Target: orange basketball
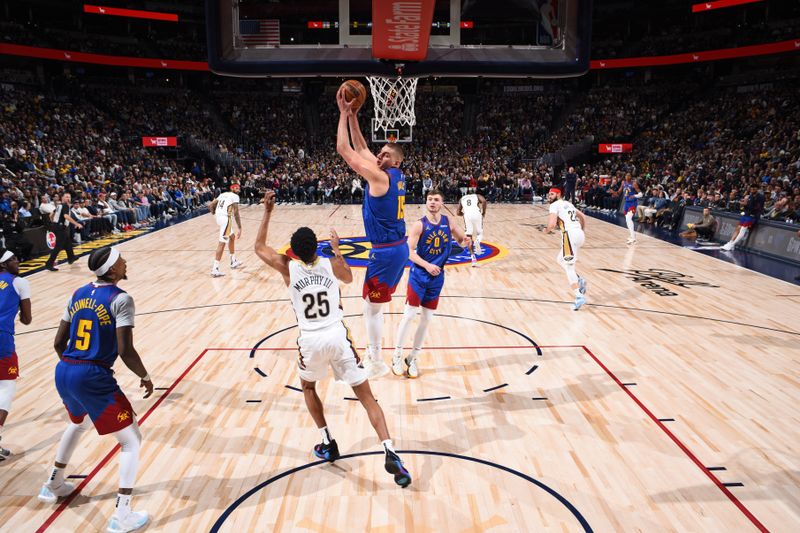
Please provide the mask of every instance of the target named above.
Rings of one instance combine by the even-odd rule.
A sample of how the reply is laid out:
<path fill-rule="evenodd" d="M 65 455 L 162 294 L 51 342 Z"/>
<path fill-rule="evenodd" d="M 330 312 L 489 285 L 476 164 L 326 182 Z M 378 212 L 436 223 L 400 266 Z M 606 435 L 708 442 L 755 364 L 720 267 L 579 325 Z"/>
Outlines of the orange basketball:
<path fill-rule="evenodd" d="M 356 80 L 347 80 L 342 85 L 345 89 L 345 99 L 348 103 L 355 100 L 354 109 L 360 108 L 364 103 L 367 97 L 367 93 L 366 89 L 362 83 Z"/>

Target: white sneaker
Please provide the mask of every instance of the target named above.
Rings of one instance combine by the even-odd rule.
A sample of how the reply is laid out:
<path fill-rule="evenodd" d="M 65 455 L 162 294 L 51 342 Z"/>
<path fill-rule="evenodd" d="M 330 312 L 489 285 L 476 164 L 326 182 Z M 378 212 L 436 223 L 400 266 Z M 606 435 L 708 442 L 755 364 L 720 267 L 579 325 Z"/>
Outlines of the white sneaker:
<path fill-rule="evenodd" d="M 403 365 L 402 350 L 396 350 L 392 358 L 392 373 L 397 376 L 403 376 L 405 373 L 403 369 Z"/>
<path fill-rule="evenodd" d="M 125 533 L 139 529 L 145 525 L 146 525 L 149 520 L 149 515 L 146 511 L 136 512 L 130 511 L 125 518 L 118 518 L 115 514 L 110 520 L 106 531 L 109 533 Z"/>
<path fill-rule="evenodd" d="M 471 265 L 474 269 L 475 268 L 478 266 L 477 258 L 473 255 L 471 259 Z"/>
<path fill-rule="evenodd" d="M 389 373 L 389 368 L 381 359 L 375 360 L 368 356 L 364 361 L 364 367 L 368 373 L 368 380 L 376 379 L 385 375 Z"/>
<path fill-rule="evenodd" d="M 44 503 L 55 503 L 59 497 L 64 497 L 70 494 L 74 490 L 74 486 L 72 483 L 65 482 L 56 488 L 52 488 L 48 483 L 44 483 L 37 498 Z"/>
<path fill-rule="evenodd" d="M 232 262 L 230 268 L 232 269 L 236 269 L 244 265 L 243 264 L 241 261 L 237 260 L 236 260 Z"/>
<path fill-rule="evenodd" d="M 635 238 L 629 238 L 628 240 L 627 238 L 626 244 L 631 245 L 631 244 L 635 244 L 637 242 Z"/>
<path fill-rule="evenodd" d="M 211 274 L 212 277 L 221 277 L 225 275 L 226 274 L 222 273 L 219 269 L 212 269 Z"/>
<path fill-rule="evenodd" d="M 727 251 L 731 251 L 733 250 L 735 246 L 732 241 L 731 241 L 722 246 L 721 245 L 721 249 Z"/>
<path fill-rule="evenodd" d="M 405 362 L 406 362 L 408 368 L 407 373 L 408 378 L 415 379 L 419 376 L 419 372 L 417 364 L 417 357 L 415 356 L 412 358 L 406 358 Z"/>
<path fill-rule="evenodd" d="M 574 311 L 578 311 L 586 302 L 585 298 L 582 294 L 577 296 L 573 305 L 573 309 Z"/>

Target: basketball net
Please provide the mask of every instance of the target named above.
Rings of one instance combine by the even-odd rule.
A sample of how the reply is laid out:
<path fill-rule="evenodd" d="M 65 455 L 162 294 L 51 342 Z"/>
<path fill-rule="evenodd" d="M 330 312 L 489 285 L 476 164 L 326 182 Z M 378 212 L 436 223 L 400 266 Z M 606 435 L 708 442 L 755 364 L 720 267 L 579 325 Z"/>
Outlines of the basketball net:
<path fill-rule="evenodd" d="M 398 123 L 411 126 L 416 124 L 414 106 L 418 78 L 408 78 L 398 77 L 394 78 L 371 76 L 368 78 L 375 111 L 375 127 L 384 129 L 393 127 Z"/>

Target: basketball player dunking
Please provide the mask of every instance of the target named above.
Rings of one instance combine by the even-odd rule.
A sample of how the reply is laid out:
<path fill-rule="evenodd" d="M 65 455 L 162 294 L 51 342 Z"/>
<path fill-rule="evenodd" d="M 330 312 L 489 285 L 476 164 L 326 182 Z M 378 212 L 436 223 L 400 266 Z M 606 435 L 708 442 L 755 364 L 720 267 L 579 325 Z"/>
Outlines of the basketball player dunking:
<path fill-rule="evenodd" d="M 4 425 L 12 404 L 16 389 L 16 381 L 19 376 L 19 365 L 14 342 L 15 322 L 18 314 L 22 324 L 30 324 L 32 320 L 31 303 L 30 299 L 31 295 L 29 283 L 19 276 L 19 261 L 10 250 L 0 249 L 0 441 L 2 440 Z M 0 463 L 10 455 L 10 451 L 0 445 Z"/>
<path fill-rule="evenodd" d="M 209 212 L 214 213 L 219 230 L 219 238 L 211 273 L 212 277 L 225 276 L 218 268 L 227 243 L 230 253 L 230 265 L 232 270 L 241 267 L 242 263 L 235 258 L 235 241 L 241 238 L 242 226 L 239 211 L 240 199 L 238 195 L 240 188 L 239 183 L 231 183 L 230 191 L 221 193 L 209 206 Z M 234 218 L 238 229 L 235 234 L 231 233 Z"/>
<path fill-rule="evenodd" d="M 383 305 L 390 301 L 401 278 L 409 256 L 409 250 L 406 244 L 404 212 L 405 200 L 405 178 L 399 167 L 403 159 L 403 152 L 399 145 L 392 143 L 384 145 L 376 157 L 369 150 L 360 129 L 353 104 L 345 101 L 344 87 L 337 92 L 337 102 L 340 112 L 337 134 L 337 151 L 351 168 L 367 181 L 362 207 L 363 222 L 371 247 L 363 290 L 365 323 L 368 336 L 367 357 L 364 363 L 370 378 L 380 377 L 390 370 L 381 357 L 383 320 Z"/>
<path fill-rule="evenodd" d="M 70 422 L 60 441 L 54 465 L 38 496 L 39 501 L 55 503 L 57 498 L 69 495 L 75 487 L 64 479 L 64 471 L 82 435 L 90 426 L 89 418 L 100 435 L 113 434 L 121 445 L 119 476 L 120 482 L 115 511 L 106 530 L 110 533 L 123 533 L 142 528 L 149 520 L 148 512 L 133 512 L 130 507 L 132 489 L 138 468 L 141 436 L 132 407 L 113 376 L 112 368 L 118 356 L 128 368 L 140 378 L 140 386 L 146 389 L 145 398 L 149 397 L 154 390 L 152 382 L 133 344 L 134 302 L 128 294 L 117 286 L 118 282 L 127 278 L 126 262 L 115 248 L 106 247 L 95 250 L 89 257 L 88 265 L 98 279 L 76 290 L 69 300 L 55 337 L 54 346 L 60 358 L 55 371 L 56 388 L 67 411 Z"/>
<path fill-rule="evenodd" d="M 483 219 L 485 216 L 487 205 L 486 199 L 481 194 L 467 194 L 462 197 L 459 203 L 457 211 L 457 216 L 463 216 L 466 229 L 466 234 L 470 236 L 472 240 L 471 258 L 473 267 L 477 267 L 477 259 L 476 254 L 480 255 L 482 252 L 480 245 L 483 235 Z"/>
<path fill-rule="evenodd" d="M 317 256 L 317 238 L 311 229 L 302 227 L 295 231 L 290 240 L 291 250 L 299 260 L 294 261 L 267 245 L 268 226 L 275 203 L 275 193 L 269 190 L 264 198 L 265 209 L 255 242 L 255 252 L 261 260 L 280 273 L 289 291 L 299 330 L 298 344 L 300 353 L 298 364 L 301 383 L 307 407 L 322 436 L 322 442 L 314 447 L 316 457 L 332 462 L 340 456 L 337 443 L 332 437 L 325 418 L 323 406 L 315 388 L 316 382 L 326 377 L 331 366 L 336 380 L 349 384 L 367 412 L 371 423 L 381 441 L 385 454 L 385 470 L 391 474 L 398 485 L 405 487 L 411 483 L 411 477 L 393 447 L 382 410 L 371 392 L 366 371 L 358 365 L 358 357 L 348 330 L 343 321 L 343 312 L 340 306 L 340 282 L 349 283 L 353 280 L 352 272 L 340 253 L 338 236 L 332 229 L 330 242 L 334 255 L 333 260 Z"/>
<path fill-rule="evenodd" d="M 403 361 L 406 366 L 405 376 L 413 379 L 419 376 L 417 361 L 429 324 L 437 307 L 445 276 L 445 264 L 450 253 L 452 239 L 454 235 L 462 247 L 471 247 L 471 240 L 453 220 L 441 214 L 443 203 L 443 195 L 439 190 L 433 189 L 426 194 L 426 215 L 411 226 L 409 230 L 408 243 L 412 264 L 408 280 L 406 307 L 397 332 L 395 350 L 392 361 L 392 372 L 399 376 L 404 374 Z M 403 345 L 411 321 L 420 307 L 422 308 L 420 321 L 415 334 L 412 350 L 408 358 L 402 359 Z"/>
<path fill-rule="evenodd" d="M 583 228 L 585 227 L 585 217 L 583 213 L 575 208 L 570 202 L 562 199 L 562 191 L 557 188 L 551 188 L 548 194 L 548 199 L 550 203 L 548 225 L 543 231 L 548 234 L 558 227 L 562 234 L 562 245 L 557 256 L 558 263 L 565 271 L 571 287 L 574 291 L 575 297 L 573 309 L 577 311 L 586 303 L 585 295 L 586 291 L 586 280 L 577 274 L 575 268 L 578 252 L 585 240 Z"/>

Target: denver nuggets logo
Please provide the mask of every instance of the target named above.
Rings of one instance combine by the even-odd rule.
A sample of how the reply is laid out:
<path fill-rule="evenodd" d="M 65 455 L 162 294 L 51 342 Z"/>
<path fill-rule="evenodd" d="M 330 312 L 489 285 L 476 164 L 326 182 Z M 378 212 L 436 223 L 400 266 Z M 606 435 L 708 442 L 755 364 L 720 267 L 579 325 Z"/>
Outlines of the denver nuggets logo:
<path fill-rule="evenodd" d="M 121 411 L 117 416 L 118 423 L 119 422 L 123 422 L 129 419 L 130 419 L 130 415 L 131 414 L 126 411 Z"/>
<path fill-rule="evenodd" d="M 347 263 L 352 267 L 359 267 L 366 268 L 372 251 L 371 244 L 364 236 L 344 238 L 340 239 L 340 250 Z M 441 253 L 449 253 L 446 265 L 452 266 L 471 263 L 470 252 L 454 242 L 441 242 L 442 249 Z M 508 250 L 496 244 L 483 241 L 481 245 L 481 253 L 476 255 L 479 262 L 493 261 L 507 256 Z M 318 242 L 317 253 L 320 257 L 332 258 L 333 254 L 329 242 L 326 240 Z M 281 248 L 278 252 L 295 258 L 287 244 Z M 413 264 L 409 261 L 405 267 L 409 267 Z M 438 231 L 431 235 L 436 238 Z M 439 234 L 439 238 L 444 237 Z"/>
<path fill-rule="evenodd" d="M 17 375 L 18 371 L 18 369 L 19 368 L 11 366 L 13 367 L 9 367 L 7 372 L 9 376 L 10 375 Z"/>

